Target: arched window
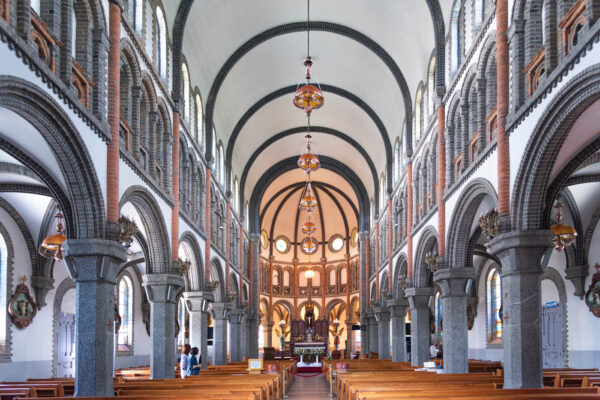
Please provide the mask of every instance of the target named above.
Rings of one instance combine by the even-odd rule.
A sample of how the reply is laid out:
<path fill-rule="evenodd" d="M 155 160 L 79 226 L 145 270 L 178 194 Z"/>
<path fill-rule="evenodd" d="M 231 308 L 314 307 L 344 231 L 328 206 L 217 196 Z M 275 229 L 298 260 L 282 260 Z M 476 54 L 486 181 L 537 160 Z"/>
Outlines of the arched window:
<path fill-rule="evenodd" d="M 483 21 L 484 11 L 485 7 L 484 2 L 484 0 L 475 0 L 474 4 L 475 10 L 474 9 L 475 17 L 475 31 L 479 30 Z"/>
<path fill-rule="evenodd" d="M 3 355 L 9 353 L 7 338 L 8 318 L 4 313 L 8 305 L 8 267 L 8 251 L 4 236 L 0 233 L 0 310 L 2 310 L 2 317 L 0 317 L 0 358 L 1 360 Z"/>
<path fill-rule="evenodd" d="M 118 351 L 129 351 L 132 344 L 133 326 L 133 292 L 131 280 L 128 276 L 123 276 L 118 283 L 118 310 L 121 320 L 121 324 L 118 333 L 117 343 L 118 345 Z"/>
<path fill-rule="evenodd" d="M 488 342 L 497 343 L 501 343 L 502 333 L 502 304 L 501 281 L 499 273 L 497 269 L 492 269 L 488 275 L 487 282 L 487 307 L 488 329 Z"/>
<path fill-rule="evenodd" d="M 429 65 L 428 78 L 428 103 L 427 107 L 429 116 L 435 116 L 435 110 L 436 104 L 435 100 L 436 96 L 435 89 L 435 57 L 432 57 Z"/>
<path fill-rule="evenodd" d="M 385 195 L 384 197 L 385 189 L 385 178 L 383 173 L 380 177 L 379 188 L 380 194 L 379 192 L 380 198 L 379 207 L 380 209 L 380 213 L 383 208 L 384 208 L 385 200 Z"/>
<path fill-rule="evenodd" d="M 162 10 L 159 6 L 156 9 L 157 26 L 156 37 L 156 47 L 157 55 L 156 60 L 157 64 L 157 68 L 161 77 L 166 80 L 167 74 L 167 54 L 166 25 L 164 15 Z"/>
<path fill-rule="evenodd" d="M 131 0 L 130 16 L 130 20 L 131 20 L 135 30 L 138 35 L 141 35 L 143 26 L 143 0 Z"/>
<path fill-rule="evenodd" d="M 204 141 L 203 132 L 203 111 L 202 102 L 199 94 L 196 94 L 195 100 L 196 110 L 196 134 L 197 142 L 199 146 L 203 146 Z"/>
<path fill-rule="evenodd" d="M 179 325 L 179 331 L 177 341 L 178 346 L 183 346 L 185 343 L 185 334 L 186 316 L 186 312 L 182 297 L 178 303 L 178 308 L 177 321 Z"/>
<path fill-rule="evenodd" d="M 452 74 L 456 73 L 461 61 L 461 56 L 460 31 L 460 20 L 461 2 L 460 0 L 456 0 L 454 6 L 452 13 L 451 24 L 451 71 Z"/>
<path fill-rule="evenodd" d="M 31 9 L 35 11 L 38 15 L 38 16 L 40 15 L 41 5 L 41 0 L 31 0 L 30 5 Z"/>
<path fill-rule="evenodd" d="M 414 114 L 415 122 L 415 135 L 414 146 L 416 147 L 422 135 L 422 99 L 423 95 L 422 91 L 422 87 L 420 86 L 417 92 L 416 98 L 415 109 L 415 116 Z"/>
<path fill-rule="evenodd" d="M 239 213 L 239 184 L 237 176 L 234 179 L 233 191 L 234 201 L 234 208 L 237 213 Z"/>
<path fill-rule="evenodd" d="M 244 215 L 246 230 L 249 230 L 249 204 L 247 200 L 245 203 L 245 210 Z"/>
<path fill-rule="evenodd" d="M 394 156 L 394 183 L 397 183 L 400 175 L 400 146 L 399 139 L 397 139 L 395 143 Z"/>
<path fill-rule="evenodd" d="M 212 133 L 212 146 L 211 151 L 213 159 L 216 159 L 217 155 L 218 157 L 217 150 L 216 135 L 216 131 L 214 126 L 213 124 Z M 214 166 L 215 172 L 217 172 L 218 167 L 218 163 L 215 163 Z M 217 177 L 216 175 L 215 178 Z"/>
<path fill-rule="evenodd" d="M 435 296 L 434 308 L 434 312 L 435 330 L 436 340 L 438 344 L 442 342 L 443 334 L 443 321 L 442 304 L 441 297 L 438 291 Z"/>
<path fill-rule="evenodd" d="M 71 22 L 72 26 L 71 35 L 71 57 L 76 60 L 77 46 L 77 19 L 74 10 L 71 14 Z"/>
<path fill-rule="evenodd" d="M 225 182 L 225 177 L 224 152 L 223 145 L 219 143 L 219 152 L 218 150 L 219 156 L 219 177 L 221 185 L 222 186 L 224 186 Z"/>
<path fill-rule="evenodd" d="M 189 111 L 190 95 L 190 80 L 189 75 L 188 68 L 186 63 L 182 63 L 183 92 L 182 106 L 181 108 L 183 112 L 183 116 L 185 120 L 189 123 L 191 122 L 191 116 Z"/>

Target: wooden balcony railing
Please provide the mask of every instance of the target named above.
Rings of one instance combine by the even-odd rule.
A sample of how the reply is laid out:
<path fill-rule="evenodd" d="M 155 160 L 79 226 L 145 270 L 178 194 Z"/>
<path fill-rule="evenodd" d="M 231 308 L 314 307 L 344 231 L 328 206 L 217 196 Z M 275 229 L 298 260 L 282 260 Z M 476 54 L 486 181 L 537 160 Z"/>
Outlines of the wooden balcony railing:
<path fill-rule="evenodd" d="M 56 70 L 56 62 L 53 48 L 56 45 L 62 48 L 62 43 L 52 35 L 48 28 L 47 24 L 39 19 L 35 13 L 31 14 L 32 29 L 30 35 L 33 41 L 38 48 L 38 55 L 48 66 L 54 73 Z"/>
<path fill-rule="evenodd" d="M 490 143 L 493 139 L 493 135 L 497 128 L 497 106 L 492 109 L 492 110 L 488 115 L 486 119 L 487 121 L 487 125 L 488 139 Z"/>
<path fill-rule="evenodd" d="M 84 104 L 86 108 L 90 109 L 90 96 L 91 88 L 95 86 L 94 82 L 88 77 L 83 68 L 76 60 L 72 60 L 72 75 L 71 79 L 72 83 L 76 89 L 78 94 L 78 100 Z"/>

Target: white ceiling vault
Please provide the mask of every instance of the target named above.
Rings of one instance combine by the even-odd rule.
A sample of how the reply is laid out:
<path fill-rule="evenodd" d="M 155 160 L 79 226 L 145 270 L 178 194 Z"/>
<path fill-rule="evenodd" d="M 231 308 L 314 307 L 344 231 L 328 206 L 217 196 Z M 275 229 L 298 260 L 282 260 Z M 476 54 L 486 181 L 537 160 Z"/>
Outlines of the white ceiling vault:
<path fill-rule="evenodd" d="M 377 51 L 352 37 L 335 32 L 317 30 L 310 33 L 310 54 L 314 61 L 313 81 L 350 93 L 354 98 L 324 91 L 325 105 L 313 113 L 311 124 L 335 130 L 351 138 L 363 152 L 337 136 L 320 133 L 313 134 L 315 152 L 339 161 L 354 171 L 366 189 L 369 198 L 374 198 L 378 181 L 373 178 L 373 166 L 377 178 L 387 171 L 387 156 L 402 133 L 406 104 L 413 105 L 419 83 L 426 80 L 428 64 L 435 50 L 434 23 L 426 0 L 311 0 L 310 17 L 312 22 L 326 22 L 353 31 L 375 44 Z M 216 82 L 223 81 L 214 94 L 213 121 L 217 136 L 216 141 L 230 147 L 231 176 L 240 178 L 247 168 L 243 196 L 248 201 L 260 177 L 273 166 L 282 160 L 301 152 L 303 133 L 291 134 L 274 141 L 252 160 L 253 154 L 263 143 L 281 132 L 306 125 L 306 117 L 292 105 L 293 89 L 287 95 L 275 96 L 255 111 L 232 139 L 232 134 L 246 112 L 270 94 L 303 81 L 304 71 L 302 63 L 307 54 L 306 32 L 281 33 L 248 47 L 249 41 L 264 32 L 288 24 L 306 22 L 307 0 L 271 0 L 249 1 L 195 0 L 188 15 L 183 37 L 182 54 L 189 68 L 192 87 L 199 87 L 204 108 Z M 347 184 L 339 174 L 318 171 L 313 178 L 340 187 Z M 180 1 L 163 1 L 169 26 L 173 27 Z M 439 0 L 446 27 L 450 16 L 452 0 Z M 411 95 L 404 99 L 399 78 L 393 73 L 397 66 Z M 225 77 L 219 74 L 244 46 L 248 49 L 229 68 Z M 295 182 L 290 175 L 287 182 L 277 182 L 279 188 Z"/>

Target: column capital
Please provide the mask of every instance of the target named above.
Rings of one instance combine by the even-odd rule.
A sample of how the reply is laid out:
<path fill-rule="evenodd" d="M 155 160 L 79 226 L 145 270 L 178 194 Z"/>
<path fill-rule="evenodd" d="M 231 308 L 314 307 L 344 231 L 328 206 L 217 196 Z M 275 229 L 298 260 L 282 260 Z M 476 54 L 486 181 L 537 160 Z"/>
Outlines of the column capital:
<path fill-rule="evenodd" d="M 488 253 L 496 256 L 500 259 L 502 266 L 503 276 L 515 272 L 527 272 L 542 273 L 540 259 L 544 252 L 553 245 L 552 242 L 554 235 L 550 230 L 533 230 L 529 231 L 512 231 L 498 235 L 487 244 Z"/>
<path fill-rule="evenodd" d="M 391 317 L 404 317 L 406 313 L 406 310 L 409 305 L 408 300 L 404 299 L 391 299 L 386 302 L 386 305 L 389 309 Z"/>
<path fill-rule="evenodd" d="M 410 307 L 411 309 L 415 308 L 428 307 L 429 300 L 433 293 L 433 288 L 429 287 L 417 287 L 415 288 L 409 288 L 405 289 L 405 295 L 409 301 Z"/>
<path fill-rule="evenodd" d="M 230 310 L 228 315 L 229 321 L 230 323 L 235 324 L 240 324 L 244 318 L 246 314 L 244 309 L 239 309 L 235 308 Z"/>
<path fill-rule="evenodd" d="M 203 312 L 207 313 L 208 309 L 209 303 L 214 301 L 214 297 L 212 292 L 195 291 L 197 292 L 183 292 L 184 303 L 189 313 L 190 312 Z"/>
<path fill-rule="evenodd" d="M 369 233 L 368 231 L 364 231 L 359 233 L 359 240 L 361 241 L 365 241 L 369 239 Z"/>
<path fill-rule="evenodd" d="M 471 268 L 445 268 L 443 269 L 438 269 L 434 274 L 434 280 L 440 287 L 442 293 L 442 297 L 448 297 L 467 296 L 467 282 L 475 277 L 474 270 Z"/>
<path fill-rule="evenodd" d="M 228 318 L 229 312 L 231 309 L 231 305 L 228 303 L 211 303 L 209 309 L 211 313 L 212 318 L 215 320 L 225 320 Z"/>
<path fill-rule="evenodd" d="M 102 280 L 115 283 L 120 264 L 126 260 L 126 249 L 119 242 L 100 239 L 70 239 L 64 242 L 64 256 L 67 266 L 71 278 L 77 282 L 90 281 L 98 281 Z"/>
<path fill-rule="evenodd" d="M 121 12 L 122 13 L 124 9 L 122 4 L 120 0 L 109 0 L 109 3 L 114 4 L 119 7 L 119 8 Z"/>
<path fill-rule="evenodd" d="M 176 303 L 176 297 L 180 287 L 184 287 L 184 281 L 182 276 L 170 274 L 147 274 L 142 276 L 142 284 L 146 291 L 148 299 L 151 303 Z"/>
<path fill-rule="evenodd" d="M 250 236 L 250 242 L 259 242 L 260 240 L 260 233 L 251 233 Z"/>
<path fill-rule="evenodd" d="M 390 311 L 387 307 L 383 306 L 379 306 L 381 307 L 374 307 L 373 309 L 375 318 L 377 322 L 384 321 L 389 321 L 390 315 Z"/>

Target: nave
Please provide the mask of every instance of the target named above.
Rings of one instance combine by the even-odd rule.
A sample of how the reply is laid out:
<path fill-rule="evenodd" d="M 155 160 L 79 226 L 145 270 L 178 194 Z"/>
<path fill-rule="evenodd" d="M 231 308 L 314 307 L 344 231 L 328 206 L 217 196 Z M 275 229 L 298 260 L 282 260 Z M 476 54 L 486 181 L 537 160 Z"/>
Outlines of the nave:
<path fill-rule="evenodd" d="M 280 399 L 288 389 L 295 396 L 330 384 L 339 398 L 596 398 L 600 351 L 600 51 L 600 0 L 227 0 L 0 0 L 0 329 L 0 380 L 4 397 L 257 398 Z"/>

